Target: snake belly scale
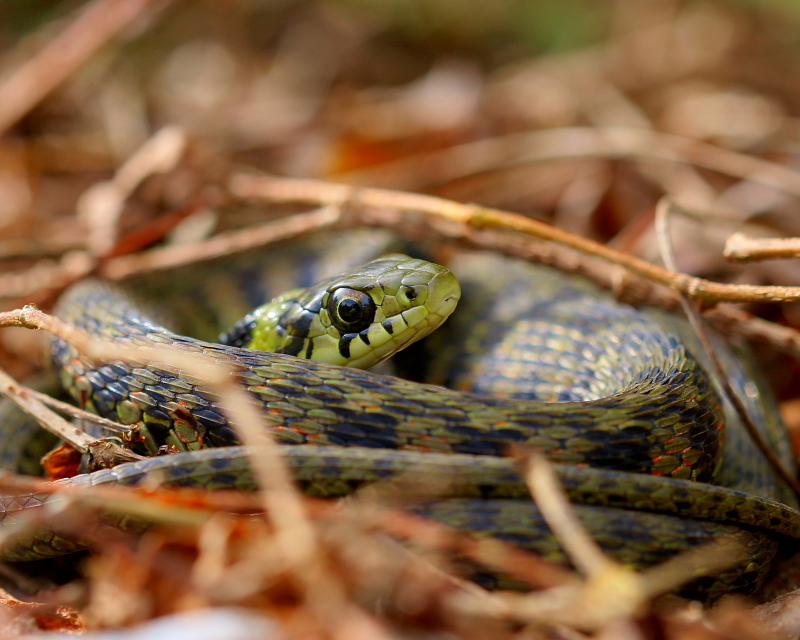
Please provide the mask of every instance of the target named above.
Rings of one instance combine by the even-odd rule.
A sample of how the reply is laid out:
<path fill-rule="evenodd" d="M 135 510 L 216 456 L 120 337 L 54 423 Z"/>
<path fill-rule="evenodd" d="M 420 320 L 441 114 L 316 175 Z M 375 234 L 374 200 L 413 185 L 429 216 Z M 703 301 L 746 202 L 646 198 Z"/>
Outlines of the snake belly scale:
<path fill-rule="evenodd" d="M 689 546 L 731 530 L 748 533 L 755 560 L 742 563 L 723 588 L 751 586 L 761 579 L 781 543 L 800 535 L 800 516 L 791 507 L 736 491 L 704 484 L 715 480 L 722 466 L 747 464 L 730 456 L 719 462 L 726 416 L 711 381 L 677 336 L 625 307 L 609 311 L 603 322 L 618 325 L 625 353 L 633 357 L 623 371 L 606 372 L 605 396 L 552 402 L 475 394 L 248 348 L 205 342 L 173 333 L 148 317 L 123 292 L 98 282 L 88 281 L 74 286 L 61 300 L 59 315 L 97 335 L 144 344 L 166 343 L 234 365 L 242 383 L 274 420 L 274 434 L 283 442 L 300 482 L 316 495 L 338 495 L 403 467 L 459 465 L 460 478 L 474 478 L 473 491 L 418 508 L 420 512 L 466 529 L 488 531 L 534 549 L 546 539 L 529 500 L 507 460 L 499 459 L 513 442 L 535 447 L 557 462 L 582 468 L 562 470 L 568 488 L 607 537 L 606 547 L 618 546 L 618 557 L 637 565 L 651 564 Z M 140 449 L 153 451 L 165 443 L 188 453 L 136 463 L 88 476 L 75 482 L 133 481 L 153 465 L 175 470 L 173 481 L 201 486 L 243 486 L 250 482 L 234 429 L 226 422 L 213 395 L 177 372 L 152 364 L 146 368 L 114 363 L 93 366 L 60 341 L 54 341 L 53 354 L 63 382 L 83 405 L 104 416 L 137 427 Z M 639 535 L 617 517 L 619 508 L 653 535 Z M 40 541 L 32 557 L 46 556 L 55 544 Z M 9 557 L 21 560 L 27 551 L 17 548 Z M 223 452 L 199 451 L 209 446 L 226 447 Z M 649 498 L 664 495 L 663 506 Z M 682 526 L 693 522 L 691 534 Z M 11 512 L 21 504 L 7 505 Z"/>

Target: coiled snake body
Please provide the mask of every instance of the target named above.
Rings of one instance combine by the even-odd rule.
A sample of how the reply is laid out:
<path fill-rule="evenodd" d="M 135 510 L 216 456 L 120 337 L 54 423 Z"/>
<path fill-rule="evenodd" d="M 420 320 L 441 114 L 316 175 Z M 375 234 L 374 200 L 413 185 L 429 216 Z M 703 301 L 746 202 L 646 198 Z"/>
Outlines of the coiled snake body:
<path fill-rule="evenodd" d="M 506 265 L 502 269 L 513 287 L 536 276 L 540 289 L 531 303 L 519 304 L 520 292 L 510 294 L 512 302 L 492 309 L 479 338 L 472 338 L 471 351 L 484 351 L 490 364 L 469 362 L 458 352 L 440 377 L 460 387 L 504 393 L 508 398 L 467 392 L 281 355 L 204 342 L 172 333 L 142 314 L 138 307 L 117 290 L 95 283 L 78 284 L 60 303 L 61 316 L 97 334 L 142 343 L 165 342 L 236 365 L 242 383 L 274 420 L 275 434 L 282 441 L 298 480 L 312 495 L 342 495 L 362 484 L 410 468 L 445 470 L 459 479 L 449 497 L 417 508 L 419 512 L 466 530 L 488 532 L 555 558 L 560 554 L 508 459 L 501 459 L 513 442 L 543 450 L 553 461 L 570 465 L 559 472 L 586 523 L 604 548 L 623 560 L 644 567 L 723 533 L 737 532 L 751 555 L 725 574 L 695 587 L 719 592 L 733 588 L 753 588 L 762 579 L 781 545 L 800 536 L 800 513 L 776 501 L 776 484 L 762 462 L 745 460 L 746 441 L 721 405 L 712 382 L 675 332 L 663 329 L 654 318 L 616 303 L 566 277 L 524 268 L 522 277 Z M 186 451 L 80 477 L 72 482 L 134 482 L 155 468 L 165 484 L 251 488 L 252 480 L 233 428 L 226 422 L 212 395 L 177 373 L 154 364 L 144 369 L 116 363 L 93 367 L 57 340 L 53 353 L 64 383 L 82 403 L 102 415 L 139 428 L 143 447 L 152 450 L 165 443 Z M 50 555 L 68 548 L 54 536 L 42 536 L 36 542 L 5 549 L 5 559 L 16 560 Z M 490 334 L 514 319 L 512 338 Z M 512 374 L 500 377 L 494 372 L 498 360 L 511 365 Z M 516 383 L 524 375 L 536 379 L 531 392 Z M 19 500 L 5 502 L 7 514 L 23 505 Z M 765 497 L 737 491 L 736 481 Z M 742 377 L 744 392 L 754 396 L 752 382 Z M 475 271 L 486 272 L 479 259 L 469 258 Z M 532 375 L 530 359 L 543 361 Z M 704 484 L 721 481 L 733 489 Z"/>

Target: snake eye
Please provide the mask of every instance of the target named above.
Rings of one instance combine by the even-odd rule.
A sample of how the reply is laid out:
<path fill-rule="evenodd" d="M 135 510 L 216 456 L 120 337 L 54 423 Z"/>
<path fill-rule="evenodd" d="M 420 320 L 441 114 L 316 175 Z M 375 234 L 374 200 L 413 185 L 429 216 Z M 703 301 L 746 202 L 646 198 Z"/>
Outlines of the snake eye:
<path fill-rule="evenodd" d="M 341 331 L 347 333 L 357 333 L 367 328 L 374 320 L 376 309 L 375 303 L 369 295 L 357 290 L 346 288 L 338 288 L 331 294 L 328 304 L 328 309 L 334 326 Z"/>

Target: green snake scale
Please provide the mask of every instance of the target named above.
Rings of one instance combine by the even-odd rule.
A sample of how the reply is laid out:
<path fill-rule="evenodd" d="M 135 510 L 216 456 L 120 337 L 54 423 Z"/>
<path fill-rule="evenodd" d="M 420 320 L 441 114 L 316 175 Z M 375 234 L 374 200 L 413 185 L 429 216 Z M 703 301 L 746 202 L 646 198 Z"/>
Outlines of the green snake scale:
<path fill-rule="evenodd" d="M 338 496 L 405 469 L 455 477 L 448 495 L 413 509 L 463 530 L 492 534 L 555 559 L 563 559 L 510 461 L 503 457 L 511 442 L 536 447 L 558 464 L 559 474 L 587 527 L 610 554 L 637 567 L 648 566 L 726 533 L 736 534 L 748 550 L 739 563 L 716 578 L 696 581 L 687 593 L 692 595 L 755 588 L 769 571 L 772 561 L 800 537 L 800 512 L 772 498 L 789 501 L 716 393 L 714 383 L 684 343 L 683 330 L 665 329 L 654 316 L 617 303 L 573 278 L 527 265 L 518 267 L 467 256 L 464 260 L 465 286 L 476 294 L 440 349 L 446 363 L 433 366 L 432 378 L 459 387 L 453 389 L 276 354 L 205 342 L 171 332 L 149 317 L 119 289 L 88 281 L 73 287 L 60 302 L 60 315 L 95 334 L 145 344 L 166 343 L 234 365 L 241 382 L 269 415 L 281 418 L 275 430 L 300 485 L 311 495 Z M 72 483 L 136 482 L 153 471 L 165 485 L 252 489 L 254 484 L 233 428 L 226 422 L 213 395 L 175 372 L 154 364 L 146 368 L 113 363 L 92 367 L 66 344 L 55 340 L 53 356 L 64 383 L 81 403 L 102 415 L 137 427 L 142 451 L 167 443 L 185 451 L 78 477 Z M 53 533 L 43 533 L 34 540 L 7 547 L 0 555 L 10 561 L 46 557 L 75 549 Z M 771 432 L 780 429 L 773 414 L 754 400 L 762 393 L 733 357 L 732 379 L 756 408 L 756 418 Z M 477 274 L 503 273 L 505 303 L 487 304 L 480 296 Z M 4 518 L 43 501 L 41 495 L 3 499 Z M 460 342 L 459 331 L 477 321 L 484 328 Z M 524 376 L 535 378 L 532 391 L 517 383 Z M 496 375 L 497 363 L 510 367 L 509 376 Z M 490 584 L 495 578 L 476 570 L 476 577 Z M 532 374 L 530 360 L 538 358 L 542 365 Z M 484 359 L 468 360 L 465 353 L 482 353 Z M 535 295 L 520 290 L 535 283 Z"/>

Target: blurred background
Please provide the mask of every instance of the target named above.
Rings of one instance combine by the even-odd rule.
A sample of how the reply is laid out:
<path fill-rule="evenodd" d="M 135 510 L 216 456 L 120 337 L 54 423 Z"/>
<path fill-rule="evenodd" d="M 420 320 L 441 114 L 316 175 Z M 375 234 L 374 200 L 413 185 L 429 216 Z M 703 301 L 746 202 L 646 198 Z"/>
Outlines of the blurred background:
<path fill-rule="evenodd" d="M 800 161 L 800 4 L 789 0 L 562 0 L 558 2 L 531 0 L 202 0 L 4 0 L 0 5 L 0 299 L 6 309 L 48 284 L 46 267 L 86 250 L 90 221 L 75 212 L 86 188 L 106 179 L 162 126 L 178 126 L 190 142 L 190 152 L 166 175 L 151 177 L 132 189 L 119 222 L 121 234 L 180 207 L 235 168 L 432 193 L 459 201 L 482 203 L 546 219 L 558 226 L 658 261 L 652 226 L 654 205 L 665 193 L 694 215 L 675 219 L 673 239 L 680 269 L 705 277 L 763 284 L 798 284 L 800 273 L 796 260 L 732 267 L 720 257 L 724 240 L 740 229 L 754 235 L 800 235 L 799 189 L 779 188 L 749 165 L 733 176 L 682 152 L 684 139 L 710 143 L 717 150 L 778 163 L 793 173 Z M 2 334 L 0 351 L 19 372 L 27 368 L 12 356 L 31 353 L 28 345 Z M 785 323 L 800 326 L 796 304 L 754 310 Z M 795 364 L 788 364 L 779 385 L 784 395 L 796 385 Z"/>
<path fill-rule="evenodd" d="M 672 239 L 679 269 L 702 277 L 736 283 L 800 285 L 800 260 L 733 265 L 721 257 L 726 238 L 739 230 L 753 236 L 800 236 L 800 1 L 779 0 L 0 0 L 0 311 L 33 301 L 47 309 L 64 287 L 110 257 L 153 246 L 202 239 L 222 230 L 277 216 L 278 207 L 243 207 L 226 196 L 227 177 L 239 171 L 308 178 L 434 194 L 460 202 L 475 202 L 532 216 L 655 262 L 661 261 L 654 230 L 655 206 L 666 194 L 685 211 L 673 219 Z M 761 352 L 787 419 L 800 434 L 800 364 L 774 348 Z M 0 331 L 0 365 L 21 381 L 45 361 L 39 334 L 21 329 Z M 748 305 L 748 312 L 800 329 L 798 304 Z"/>

